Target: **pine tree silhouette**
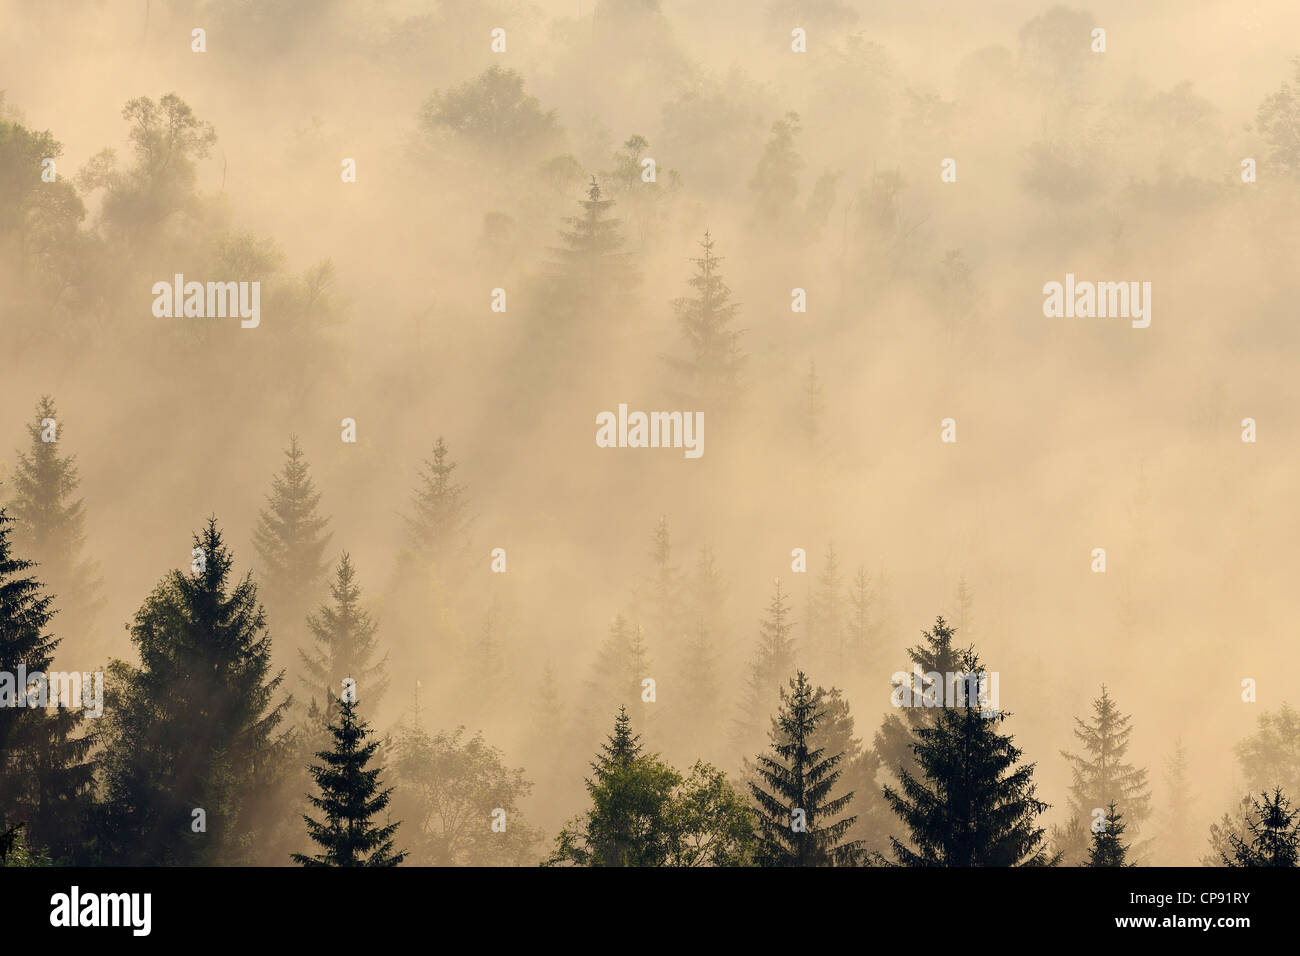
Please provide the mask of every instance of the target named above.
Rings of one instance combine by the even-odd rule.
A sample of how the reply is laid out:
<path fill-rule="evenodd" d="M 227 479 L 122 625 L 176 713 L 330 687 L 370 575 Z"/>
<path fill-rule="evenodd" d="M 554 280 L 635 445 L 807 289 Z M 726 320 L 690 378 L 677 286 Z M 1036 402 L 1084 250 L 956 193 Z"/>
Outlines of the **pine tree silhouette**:
<path fill-rule="evenodd" d="M 315 856 L 294 853 L 291 859 L 303 866 L 368 867 L 390 867 L 399 865 L 406 857 L 405 851 L 395 851 L 392 838 L 401 822 L 378 826 L 371 819 L 387 808 L 393 788 L 379 790 L 380 767 L 366 768 L 379 745 L 377 740 L 366 742 L 365 738 L 373 733 L 357 713 L 355 700 L 349 697 L 340 704 L 338 723 L 330 725 L 329 730 L 334 739 L 333 749 L 315 754 L 322 763 L 309 768 L 322 796 L 308 796 L 313 806 L 325 815 L 321 822 L 304 815 L 309 837 L 323 849 Z"/>
<path fill-rule="evenodd" d="M 814 690 L 801 670 L 789 682 L 789 694 L 782 688 L 780 709 L 772 724 L 770 753 L 757 756 L 757 779 L 748 785 L 757 804 L 760 841 L 757 859 L 762 866 L 811 866 L 854 865 L 862 855 L 862 843 L 844 839 L 856 820 L 853 816 L 839 818 L 854 797 L 851 791 L 833 799 L 830 795 L 841 774 L 842 753 L 827 754 L 824 748 L 814 746 L 814 734 L 826 716 L 822 695 Z"/>
<path fill-rule="evenodd" d="M 1002 711 L 986 717 L 977 706 L 934 707 L 935 724 L 917 728 L 915 750 L 920 773 L 900 772 L 901 788 L 884 787 L 884 795 L 908 829 L 914 850 L 895 837 L 890 837 L 897 864 L 912 867 L 931 866 L 968 867 L 1053 865 L 1058 861 L 1043 850 L 1044 830 L 1036 822 L 1048 805 L 1035 798 L 1034 764 L 1017 765 L 1022 755 L 1010 736 L 999 733 L 997 728 L 1010 714 Z M 980 671 L 978 656 L 968 650 L 959 660 L 962 674 Z"/>
<path fill-rule="evenodd" d="M 1243 836 L 1234 834 L 1229 837 L 1231 854 L 1221 853 L 1222 865 L 1238 868 L 1273 867 L 1297 867 L 1300 853 L 1300 811 L 1293 807 L 1281 788 L 1276 788 L 1271 797 L 1266 793 L 1261 794 L 1264 802 L 1252 799 L 1253 811 L 1247 817 L 1247 825 L 1250 837 L 1249 841 Z"/>
<path fill-rule="evenodd" d="M 1125 861 L 1130 846 L 1122 842 L 1121 838 L 1126 828 L 1121 815 L 1112 801 L 1107 808 L 1103 827 L 1093 833 L 1087 866 L 1095 868 L 1108 867 L 1130 867 L 1134 865 Z"/>

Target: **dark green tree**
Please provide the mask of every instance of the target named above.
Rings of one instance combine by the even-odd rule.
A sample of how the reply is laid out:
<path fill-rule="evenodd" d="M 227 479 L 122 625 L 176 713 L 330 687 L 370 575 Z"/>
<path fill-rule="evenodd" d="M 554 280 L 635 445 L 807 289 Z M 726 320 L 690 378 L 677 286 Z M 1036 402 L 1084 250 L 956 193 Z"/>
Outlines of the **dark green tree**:
<path fill-rule="evenodd" d="M 91 807 L 94 762 L 89 754 L 94 741 L 85 722 L 84 711 L 58 707 L 52 711 L 20 705 L 17 694 L 39 693 L 39 684 L 30 681 L 27 687 L 16 687 L 17 681 L 42 673 L 48 689 L 53 656 L 60 643 L 48 630 L 55 611 L 40 582 L 30 574 L 36 565 L 13 554 L 10 536 L 16 521 L 0 508 L 0 837 L 16 838 L 21 826 L 26 844 L 59 860 L 77 863 L 90 862 L 85 845 Z"/>
<path fill-rule="evenodd" d="M 254 543 L 260 559 L 263 583 L 263 601 L 270 612 L 277 635 L 285 640 L 287 651 L 301 651 L 304 645 L 302 623 L 324 581 L 328 565 L 323 552 L 332 536 L 326 529 L 330 520 L 319 512 L 320 494 L 310 476 L 308 465 L 296 435 L 291 435 L 285 462 L 280 474 L 273 476 L 271 493 L 267 497 L 268 507 L 260 512 L 254 532 Z"/>
<path fill-rule="evenodd" d="M 321 701 L 327 701 L 337 694 L 342 680 L 351 677 L 371 701 L 378 702 L 388 688 L 387 663 L 388 655 L 378 656 L 377 624 L 361 602 L 361 592 L 349 554 L 343 552 L 331 589 L 333 604 L 322 604 L 316 613 L 308 616 L 307 622 L 315 643 L 301 654 L 305 682 L 315 691 L 321 691 Z"/>
<path fill-rule="evenodd" d="M 1018 765 L 1023 752 L 1014 746 L 1012 736 L 999 733 L 999 725 L 1011 715 L 1004 711 L 985 716 L 979 707 L 958 706 L 934 708 L 934 724 L 916 728 L 915 754 L 920 773 L 900 772 L 901 788 L 884 787 L 884 795 L 909 832 L 911 847 L 890 836 L 896 863 L 903 866 L 994 867 L 1053 865 L 1059 861 L 1050 857 L 1044 847 L 1045 830 L 1036 823 L 1049 806 L 1035 797 L 1034 764 Z M 960 657 L 960 674 L 980 673 L 979 658 L 970 650 Z"/>
<path fill-rule="evenodd" d="M 1130 846 L 1122 842 L 1122 836 L 1126 827 L 1115 803 L 1111 802 L 1106 809 L 1106 814 L 1099 829 L 1094 830 L 1090 847 L 1087 866 L 1092 868 L 1111 867 L 1130 867 L 1134 865 L 1125 861 Z"/>
<path fill-rule="evenodd" d="M 184 865 L 257 861 L 258 818 L 266 814 L 265 802 L 279 795 L 283 757 L 292 742 L 291 734 L 278 731 L 291 699 L 274 702 L 285 673 L 271 673 L 271 640 L 251 573 L 232 581 L 233 558 L 213 517 L 195 537 L 190 572 L 172 571 L 159 583 L 136 614 L 130 636 L 140 655 L 139 668 L 118 660 L 112 666 L 114 699 L 105 760 L 106 832 L 113 836 L 112 860 L 120 865 Z M 204 810 L 206 830 L 197 829 L 196 809 Z"/>
<path fill-rule="evenodd" d="M 357 713 L 355 699 L 348 695 L 338 707 L 339 721 L 328 728 L 334 739 L 332 748 L 315 754 L 322 763 L 309 767 L 322 796 L 309 796 L 312 805 L 324 815 L 320 822 L 304 814 L 308 835 L 322 849 L 317 855 L 292 854 L 292 859 L 301 866 L 367 867 L 390 867 L 399 865 L 406 857 L 405 851 L 395 851 L 393 837 L 400 822 L 378 826 L 372 819 L 388 807 L 393 788 L 379 790 L 380 767 L 367 767 L 379 746 L 378 740 L 365 741 L 373 732 Z"/>
<path fill-rule="evenodd" d="M 620 708 L 614 728 L 592 765 L 593 776 L 585 782 L 592 806 L 584 815 L 567 823 L 557 836 L 552 854 L 545 861 L 545 865 L 614 866 L 661 866 L 667 862 L 670 842 L 669 824 L 674 790 L 681 782 L 681 776 L 654 755 L 643 754 L 639 735 L 634 734 L 626 708 Z"/>
<path fill-rule="evenodd" d="M 592 766 L 594 776 L 586 781 L 591 808 L 562 828 L 544 865 L 697 867 L 750 865 L 754 850 L 753 814 L 741 795 L 718 768 L 698 760 L 686 778 L 654 755 L 643 753 L 638 737 L 632 733 L 630 718 L 624 708 L 615 720 L 615 727 Z"/>
<path fill-rule="evenodd" d="M 846 838 L 857 817 L 842 815 L 853 798 L 852 790 L 833 798 L 831 794 L 842 773 L 843 753 L 830 753 L 816 744 L 816 732 L 826 718 L 824 694 L 814 689 L 801 670 L 789 682 L 789 693 L 781 689 L 779 710 L 772 722 L 770 753 L 757 755 L 757 779 L 748 784 L 757 807 L 759 838 L 757 861 L 761 866 L 851 866 L 861 861 L 863 844 Z"/>
<path fill-rule="evenodd" d="M 903 770 L 915 778 L 921 776 L 913 747 L 918 730 L 935 724 L 939 708 L 916 705 L 935 682 L 924 675 L 957 673 L 961 651 L 952 644 L 956 630 L 947 624 L 942 616 L 938 616 L 932 630 L 921 633 L 925 642 L 907 650 L 908 655 L 914 666 L 911 674 L 895 675 L 895 696 L 900 694 L 899 688 L 909 688 L 914 706 L 901 707 L 902 714 L 890 714 L 874 736 L 874 746 L 885 769 L 901 781 Z M 939 687 L 941 699 L 946 688 Z M 918 669 L 922 677 L 915 676 Z"/>
<path fill-rule="evenodd" d="M 29 451 L 18 453 L 11 510 L 16 523 L 14 534 L 15 547 L 41 568 L 42 581 L 60 603 L 60 629 L 67 643 L 64 650 L 83 654 L 96 648 L 93 637 L 96 618 L 104 603 L 97 563 L 85 557 L 84 502 L 75 495 L 80 483 L 74 455 L 60 455 L 59 446 L 66 437 L 65 423 L 60 420 L 52 397 L 45 395 L 38 404 L 34 420 L 26 426 L 30 438 Z"/>
<path fill-rule="evenodd" d="M 1231 834 L 1228 839 L 1230 851 L 1220 854 L 1223 865 L 1231 867 L 1297 867 L 1300 850 L 1300 811 L 1293 807 L 1281 788 L 1275 788 L 1272 796 L 1262 792 L 1263 804 L 1252 798 L 1252 810 L 1247 816 L 1248 835 Z"/>

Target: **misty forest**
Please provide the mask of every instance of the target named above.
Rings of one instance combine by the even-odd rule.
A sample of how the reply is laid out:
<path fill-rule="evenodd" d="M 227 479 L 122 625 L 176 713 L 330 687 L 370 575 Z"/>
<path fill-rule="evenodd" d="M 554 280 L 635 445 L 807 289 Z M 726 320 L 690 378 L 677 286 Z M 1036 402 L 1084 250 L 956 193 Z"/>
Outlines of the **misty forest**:
<path fill-rule="evenodd" d="M 871 3 L 866 0 L 148 0 L 0 3 L 0 864 L 7 866 L 1296 866 L 1300 835 L 1300 713 L 1283 665 L 1295 648 L 1297 380 L 1300 176 L 1300 8 L 1287 2 Z"/>

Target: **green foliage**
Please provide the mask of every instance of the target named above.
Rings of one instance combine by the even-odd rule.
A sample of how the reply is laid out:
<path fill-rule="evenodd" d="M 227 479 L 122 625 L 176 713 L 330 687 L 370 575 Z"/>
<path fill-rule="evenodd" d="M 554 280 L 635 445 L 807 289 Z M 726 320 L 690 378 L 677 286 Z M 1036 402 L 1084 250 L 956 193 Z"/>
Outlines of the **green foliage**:
<path fill-rule="evenodd" d="M 544 865 L 611 866 L 746 866 L 753 854 L 752 812 L 722 772 L 699 761 L 686 778 L 654 755 L 644 754 L 625 708 L 620 710 L 613 730 L 592 767 L 594 776 L 586 781 L 591 809 L 562 828 Z"/>
<path fill-rule="evenodd" d="M 283 671 L 271 675 L 271 642 L 251 574 L 232 582 L 233 560 L 213 517 L 193 540 L 205 560 L 196 570 L 170 572 L 137 611 L 130 633 L 142 661 L 138 668 L 119 661 L 112 668 L 115 686 L 110 719 L 104 809 L 114 862 L 136 865 L 182 865 L 247 861 L 257 854 L 253 812 L 259 801 L 273 794 L 290 737 L 276 732 L 290 701 L 272 702 L 283 680 Z M 192 809 L 206 810 L 207 833 L 191 830 Z"/>
<path fill-rule="evenodd" d="M 94 739 L 87 731 L 81 711 L 59 708 L 51 712 L 17 705 L 16 699 L 0 705 L 0 834 L 16 839 L 17 827 L 24 826 L 33 843 L 60 858 L 84 863 L 82 848 L 90 807 L 94 762 L 90 754 Z M 31 574 L 35 563 L 13 555 L 10 535 L 17 521 L 0 508 L 0 672 L 8 676 L 6 694 L 16 694 L 18 688 L 11 686 L 22 666 L 28 675 L 48 672 L 60 642 L 48 632 L 54 610 L 51 598 Z"/>
<path fill-rule="evenodd" d="M 392 789 L 379 790 L 380 767 L 366 767 L 379 745 L 378 741 L 365 741 L 366 737 L 373 733 L 357 713 L 355 699 L 341 701 L 338 723 L 329 725 L 334 747 L 315 754 L 322 763 L 309 767 L 322 796 L 309 796 L 312 805 L 325 815 L 321 822 L 304 815 L 309 837 L 323 849 L 316 855 L 292 854 L 293 862 L 312 867 L 391 867 L 401 864 L 407 855 L 404 851 L 395 851 L 392 838 L 398 827 L 398 822 L 377 826 L 371 819 L 388 808 Z"/>

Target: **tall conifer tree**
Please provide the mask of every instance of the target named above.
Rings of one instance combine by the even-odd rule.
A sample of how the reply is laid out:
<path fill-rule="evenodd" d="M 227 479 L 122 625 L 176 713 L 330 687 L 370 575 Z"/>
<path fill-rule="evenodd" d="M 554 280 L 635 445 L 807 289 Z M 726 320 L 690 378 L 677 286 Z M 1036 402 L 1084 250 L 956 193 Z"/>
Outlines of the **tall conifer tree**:
<path fill-rule="evenodd" d="M 379 745 L 377 740 L 365 741 L 373 733 L 357 713 L 355 699 L 349 696 L 338 707 L 339 723 L 329 725 L 334 747 L 316 754 L 321 763 L 309 768 L 322 795 L 309 797 L 313 806 L 324 815 L 321 821 L 304 815 L 309 837 L 322 848 L 315 856 L 295 853 L 291 858 L 300 865 L 319 867 L 391 867 L 399 865 L 405 858 L 405 852 L 395 850 L 393 838 L 400 822 L 377 826 L 373 819 L 388 807 L 393 788 L 379 790 L 380 767 L 367 767 Z"/>
<path fill-rule="evenodd" d="M 900 788 L 884 787 L 885 798 L 908 829 L 911 846 L 891 836 L 895 860 L 901 866 L 995 867 L 1053 865 L 1058 861 L 1044 850 L 1044 832 L 1037 819 L 1049 807 L 1035 797 L 1034 764 L 1018 765 L 1023 753 L 998 728 L 1010 713 L 998 712 L 987 716 L 976 706 L 934 707 L 934 724 L 916 728 L 915 754 L 920 773 L 900 772 Z M 960 659 L 960 673 L 979 673 L 980 664 L 974 652 L 965 652 Z"/>
<path fill-rule="evenodd" d="M 30 439 L 28 452 L 19 452 L 13 480 L 14 490 L 11 512 L 15 520 L 14 544 L 21 554 L 40 567 L 41 581 L 59 603 L 59 627 L 65 652 L 72 651 L 82 654 L 95 649 L 94 630 L 98 614 L 104 605 L 97 563 L 85 556 L 85 511 L 83 499 L 74 497 L 81 483 L 74 456 L 59 453 L 67 434 L 66 424 L 59 417 L 53 398 L 47 395 L 39 401 L 34 420 L 26 426 Z"/>
<path fill-rule="evenodd" d="M 831 753 L 816 744 L 816 732 L 826 717 L 824 695 L 813 688 L 802 671 L 789 681 L 789 693 L 781 689 L 779 710 L 772 723 L 770 752 L 757 757 L 757 779 L 748 784 L 757 806 L 760 840 L 757 862 L 764 866 L 813 866 L 854 865 L 862 856 L 861 842 L 845 839 L 857 818 L 843 815 L 854 795 L 852 791 L 831 796 L 842 771 L 843 753 Z"/>

